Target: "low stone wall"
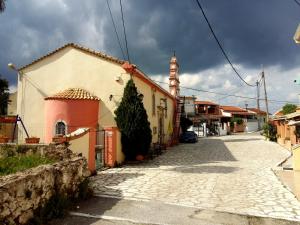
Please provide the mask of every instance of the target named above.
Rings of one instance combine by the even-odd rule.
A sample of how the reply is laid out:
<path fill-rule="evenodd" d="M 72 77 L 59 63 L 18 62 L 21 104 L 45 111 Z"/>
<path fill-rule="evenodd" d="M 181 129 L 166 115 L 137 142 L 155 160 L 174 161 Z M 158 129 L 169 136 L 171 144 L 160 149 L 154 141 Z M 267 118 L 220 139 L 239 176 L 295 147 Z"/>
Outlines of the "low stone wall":
<path fill-rule="evenodd" d="M 69 159 L 49 165 L 44 165 L 11 175 L 0 177 L 0 224 L 25 224 L 33 215 L 35 210 L 44 206 L 49 199 L 56 194 L 63 194 L 69 196 L 74 196 L 78 191 L 78 185 L 89 175 L 89 171 L 87 169 L 86 160 L 80 156 L 75 158 Z"/>
<path fill-rule="evenodd" d="M 52 144 L 47 145 L 43 144 L 23 144 L 19 145 L 12 143 L 8 143 L 10 144 L 0 144 L 0 158 L 5 158 L 10 156 L 26 154 L 30 155 L 31 154 L 36 154 L 53 158 L 58 160 L 62 160 L 68 158 L 75 157 L 77 153 L 74 153 L 70 150 L 63 144 L 60 145 Z"/>

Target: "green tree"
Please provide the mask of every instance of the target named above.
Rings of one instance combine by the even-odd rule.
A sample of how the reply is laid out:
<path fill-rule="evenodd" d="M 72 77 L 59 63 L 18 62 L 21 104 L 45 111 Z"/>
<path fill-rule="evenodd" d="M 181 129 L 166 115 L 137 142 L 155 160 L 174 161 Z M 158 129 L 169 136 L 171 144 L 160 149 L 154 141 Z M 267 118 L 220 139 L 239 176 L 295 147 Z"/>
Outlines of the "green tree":
<path fill-rule="evenodd" d="M 295 112 L 297 108 L 297 107 L 296 105 L 287 103 L 287 104 L 283 106 L 282 111 L 282 112 L 284 115 Z"/>
<path fill-rule="evenodd" d="M 124 92 L 123 97 L 118 107 L 115 111 L 115 119 L 118 127 L 121 133 L 122 150 L 127 160 L 131 160 L 135 159 L 137 155 L 145 155 L 148 153 L 152 139 L 152 136 L 147 114 L 145 109 L 140 95 L 138 94 L 137 89 L 132 79 L 130 79 L 126 85 Z"/>
<path fill-rule="evenodd" d="M 263 126 L 263 134 L 265 137 L 270 139 L 270 141 L 272 141 L 276 142 L 277 140 L 277 131 L 276 126 L 270 123 L 265 123 Z"/>
<path fill-rule="evenodd" d="M 5 0 L 0 0 L 0 13 L 4 11 L 5 7 Z"/>
<path fill-rule="evenodd" d="M 7 113 L 7 106 L 9 102 L 9 94 L 8 81 L 6 79 L 2 78 L 0 78 L 0 115 L 6 115 Z"/>

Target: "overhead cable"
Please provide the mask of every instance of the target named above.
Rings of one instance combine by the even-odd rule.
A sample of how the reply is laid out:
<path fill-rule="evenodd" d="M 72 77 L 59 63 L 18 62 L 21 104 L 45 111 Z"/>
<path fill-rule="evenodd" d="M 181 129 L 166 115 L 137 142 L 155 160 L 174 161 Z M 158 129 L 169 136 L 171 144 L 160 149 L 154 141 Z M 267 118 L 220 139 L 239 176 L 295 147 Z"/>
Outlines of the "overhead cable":
<path fill-rule="evenodd" d="M 257 97 L 250 97 L 238 95 L 232 94 L 228 94 L 217 92 L 211 91 L 200 89 L 188 87 L 182 86 L 180 85 L 179 87 L 183 89 L 192 90 L 194 91 L 207 93 L 219 95 L 230 97 L 233 97 L 245 99 L 257 100 Z M 269 102 L 286 103 L 291 103 L 298 104 L 298 102 L 289 101 L 279 100 L 270 100 L 268 99 Z M 168 84 L 170 83 L 160 81 L 152 80 L 153 81 L 157 83 Z M 261 100 L 265 100 L 263 99 L 258 99 Z"/>
<path fill-rule="evenodd" d="M 125 41 L 126 48 L 128 61 L 130 64 L 130 58 L 129 54 L 128 45 L 126 33 L 126 31 L 124 19 L 123 9 L 122 4 L 122 0 L 118 1 L 120 2 L 120 4 L 122 19 L 123 29 Z"/>
<path fill-rule="evenodd" d="M 227 54 L 223 48 L 214 31 L 204 11 L 204 10 L 201 5 L 199 1 L 200 0 L 196 0 L 197 4 L 198 4 L 199 8 L 201 11 L 206 22 L 207 23 L 210 30 L 220 49 L 226 59 L 237 76 L 247 85 L 253 87 L 257 86 L 252 84 L 251 84 L 246 81 L 239 73 L 232 63 Z"/>
<path fill-rule="evenodd" d="M 298 0 L 294 0 L 297 5 L 300 6 L 300 2 Z"/>
<path fill-rule="evenodd" d="M 114 29 L 117 39 L 118 43 L 122 53 L 124 61 L 126 59 L 121 43 L 116 27 L 113 17 L 110 6 L 108 0 L 106 0 L 107 5 L 109 10 L 110 15 L 113 25 Z"/>

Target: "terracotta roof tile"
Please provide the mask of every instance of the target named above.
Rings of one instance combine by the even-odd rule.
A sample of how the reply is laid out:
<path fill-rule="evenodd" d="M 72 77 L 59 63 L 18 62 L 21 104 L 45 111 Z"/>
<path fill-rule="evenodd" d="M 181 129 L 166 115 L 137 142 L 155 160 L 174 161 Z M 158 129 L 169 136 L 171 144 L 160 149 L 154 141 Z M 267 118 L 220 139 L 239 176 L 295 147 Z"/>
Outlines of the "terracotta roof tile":
<path fill-rule="evenodd" d="M 247 108 L 248 110 L 256 113 L 259 115 L 267 115 L 267 113 L 266 112 L 256 108 Z"/>
<path fill-rule="evenodd" d="M 58 93 L 52 96 L 45 98 L 45 100 L 101 100 L 96 96 L 94 96 L 87 91 L 79 88 L 70 88 L 66 90 Z"/>
<path fill-rule="evenodd" d="M 221 106 L 219 107 L 225 111 L 234 112 L 246 112 L 248 111 L 244 109 L 239 107 L 233 106 Z"/>
<path fill-rule="evenodd" d="M 208 101 L 195 101 L 195 104 L 208 105 L 218 105 L 218 104 Z"/>
<path fill-rule="evenodd" d="M 103 59 L 122 65 L 125 61 L 108 55 L 91 49 L 89 48 L 84 47 L 74 43 L 69 43 L 57 49 L 37 59 L 26 65 L 25 65 L 18 69 L 18 70 L 22 70 L 44 59 L 58 52 L 63 49 L 68 47 L 72 47 L 79 50 L 89 53 Z"/>

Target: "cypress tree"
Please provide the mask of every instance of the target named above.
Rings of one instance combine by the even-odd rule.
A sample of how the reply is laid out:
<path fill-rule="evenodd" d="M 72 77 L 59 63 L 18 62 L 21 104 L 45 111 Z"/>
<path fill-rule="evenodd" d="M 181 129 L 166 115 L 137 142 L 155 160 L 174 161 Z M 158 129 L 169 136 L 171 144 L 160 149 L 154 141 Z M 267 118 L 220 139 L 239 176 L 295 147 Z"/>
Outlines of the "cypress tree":
<path fill-rule="evenodd" d="M 118 107 L 115 111 L 115 119 L 118 127 L 121 133 L 122 150 L 127 160 L 131 160 L 135 159 L 137 155 L 144 155 L 144 156 L 148 153 L 152 139 L 152 136 L 147 114 L 143 104 L 141 96 L 138 94 L 137 89 L 132 79 L 130 79 L 126 85 L 124 92 L 123 97 Z"/>

